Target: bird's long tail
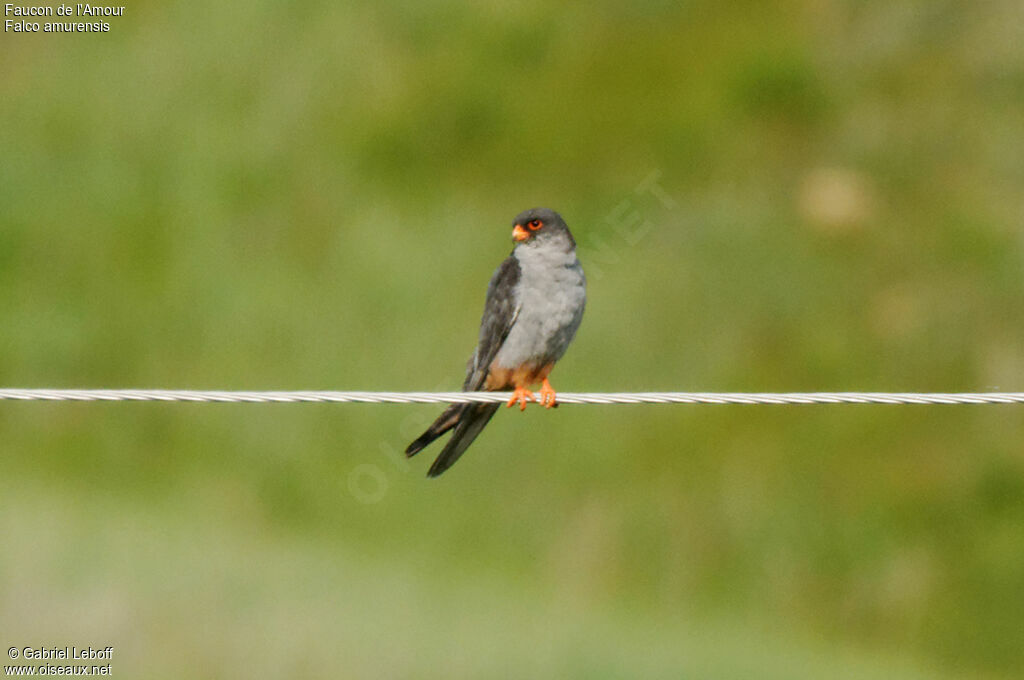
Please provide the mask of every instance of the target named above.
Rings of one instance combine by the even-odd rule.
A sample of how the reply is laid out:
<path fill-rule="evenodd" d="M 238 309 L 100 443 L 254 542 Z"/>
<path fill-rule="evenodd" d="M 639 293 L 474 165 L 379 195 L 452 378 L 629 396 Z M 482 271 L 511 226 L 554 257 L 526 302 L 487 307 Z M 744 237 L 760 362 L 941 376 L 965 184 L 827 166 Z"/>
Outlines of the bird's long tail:
<path fill-rule="evenodd" d="M 424 448 L 455 426 L 458 422 L 460 414 L 466 404 L 451 404 L 427 429 L 421 436 L 414 441 L 406 448 L 405 453 L 407 457 L 411 457 L 415 455 Z"/>
<path fill-rule="evenodd" d="M 499 404 L 487 404 L 471 403 L 469 404 L 454 404 L 448 407 L 423 434 L 407 447 L 406 455 L 411 457 L 448 431 L 454 428 L 453 435 L 428 471 L 428 477 L 435 477 L 441 474 L 455 463 L 484 428 L 499 407 Z"/>

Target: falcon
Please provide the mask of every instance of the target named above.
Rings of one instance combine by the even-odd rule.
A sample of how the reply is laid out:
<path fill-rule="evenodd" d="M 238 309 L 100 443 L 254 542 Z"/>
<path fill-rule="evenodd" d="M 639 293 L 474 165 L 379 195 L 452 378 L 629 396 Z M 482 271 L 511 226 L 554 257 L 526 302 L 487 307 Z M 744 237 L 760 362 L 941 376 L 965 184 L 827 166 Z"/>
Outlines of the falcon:
<path fill-rule="evenodd" d="M 517 404 L 524 411 L 528 401 L 537 401 L 547 409 L 557 405 L 556 393 L 547 379 L 555 364 L 562 357 L 576 333 L 582 318 L 586 301 L 586 279 L 576 254 L 576 244 L 562 216 L 550 209 L 534 208 L 515 217 L 512 235 L 515 244 L 511 254 L 497 269 L 490 280 L 476 349 L 468 362 L 463 391 L 500 391 L 512 389 L 513 393 L 506 406 Z M 411 457 L 451 429 L 453 434 L 429 470 L 428 477 L 436 477 L 453 465 L 485 427 L 501 404 L 468 403 L 450 405 L 427 430 L 407 447 L 405 454 Z M 529 388 L 541 384 L 538 398 Z"/>

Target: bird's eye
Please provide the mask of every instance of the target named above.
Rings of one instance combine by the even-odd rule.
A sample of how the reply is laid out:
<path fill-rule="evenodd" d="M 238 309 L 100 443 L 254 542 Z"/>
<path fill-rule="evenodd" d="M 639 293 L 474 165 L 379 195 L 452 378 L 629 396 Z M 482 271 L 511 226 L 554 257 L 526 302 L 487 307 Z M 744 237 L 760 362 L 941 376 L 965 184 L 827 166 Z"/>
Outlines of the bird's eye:
<path fill-rule="evenodd" d="M 542 221 L 538 219 L 534 219 L 528 223 L 528 227 L 532 230 L 537 230 L 543 225 Z"/>

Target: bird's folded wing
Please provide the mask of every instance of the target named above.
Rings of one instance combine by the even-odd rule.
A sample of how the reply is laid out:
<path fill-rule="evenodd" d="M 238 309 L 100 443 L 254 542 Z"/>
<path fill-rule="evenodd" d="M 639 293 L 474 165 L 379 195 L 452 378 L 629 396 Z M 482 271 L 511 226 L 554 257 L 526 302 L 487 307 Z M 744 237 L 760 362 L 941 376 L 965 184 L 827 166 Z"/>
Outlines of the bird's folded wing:
<path fill-rule="evenodd" d="M 517 259 L 510 255 L 495 272 L 490 282 L 479 334 L 478 346 L 467 368 L 467 374 L 463 387 L 464 391 L 477 391 L 484 385 L 490 365 L 508 336 L 519 314 L 519 302 L 516 298 L 516 289 L 520 279 L 521 270 Z"/>

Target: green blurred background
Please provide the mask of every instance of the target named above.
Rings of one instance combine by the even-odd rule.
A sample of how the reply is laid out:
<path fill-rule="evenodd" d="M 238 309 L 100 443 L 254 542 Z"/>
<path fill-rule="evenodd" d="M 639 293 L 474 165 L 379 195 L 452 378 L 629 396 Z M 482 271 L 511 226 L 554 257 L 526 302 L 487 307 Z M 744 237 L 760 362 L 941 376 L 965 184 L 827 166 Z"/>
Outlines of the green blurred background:
<path fill-rule="evenodd" d="M 535 204 L 558 208 L 574 229 L 591 285 L 582 331 L 552 378 L 561 391 L 704 390 L 1014 391 L 1024 389 L 1024 18 L 1019 1 L 588 2 L 255 3 L 139 3 L 101 35 L 0 36 L 0 386 L 423 390 L 457 387 L 474 342 L 487 279 L 510 248 L 510 218 Z M 423 478 L 433 452 L 407 463 L 398 453 L 441 408 L 435 406 L 0 403 L 0 642 L 8 646 L 113 645 L 115 677 L 385 677 L 1011 678 L 1024 668 L 1024 420 L 1020 406 L 938 407 L 565 406 L 556 412 L 501 413 L 460 463 L 438 481 Z"/>

